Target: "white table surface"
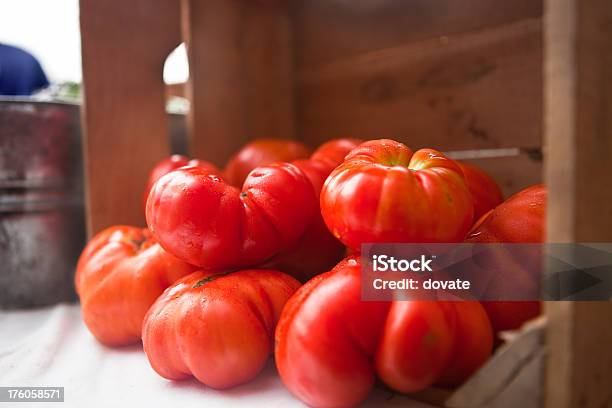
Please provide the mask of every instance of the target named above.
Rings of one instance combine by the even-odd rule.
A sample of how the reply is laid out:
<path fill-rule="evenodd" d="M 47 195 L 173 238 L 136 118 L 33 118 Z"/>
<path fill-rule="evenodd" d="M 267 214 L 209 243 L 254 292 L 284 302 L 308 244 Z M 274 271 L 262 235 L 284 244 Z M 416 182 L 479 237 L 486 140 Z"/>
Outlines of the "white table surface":
<path fill-rule="evenodd" d="M 219 391 L 206 387 L 193 379 L 177 382 L 168 381 L 157 375 L 150 367 L 141 345 L 113 349 L 100 345 L 83 325 L 78 305 L 60 305 L 48 308 L 22 311 L 0 311 L 0 386 L 65 386 L 65 403 L 16 403 L 17 408 L 50 406 L 83 407 L 196 407 L 200 408 L 231 407 L 300 407 L 304 406 L 285 389 L 277 375 L 272 358 L 262 373 L 250 383 L 227 390 Z M 430 406 L 377 388 L 363 406 L 426 408 Z M 0 408 L 9 407 L 9 403 L 0 403 Z"/>

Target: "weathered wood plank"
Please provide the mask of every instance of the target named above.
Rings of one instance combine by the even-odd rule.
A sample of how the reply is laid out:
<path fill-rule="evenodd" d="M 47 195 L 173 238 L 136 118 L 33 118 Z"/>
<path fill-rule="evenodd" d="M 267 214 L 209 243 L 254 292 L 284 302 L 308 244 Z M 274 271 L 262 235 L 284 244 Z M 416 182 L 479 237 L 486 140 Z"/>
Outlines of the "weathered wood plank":
<path fill-rule="evenodd" d="M 172 0 L 136 0 L 127 2 L 116 0 L 80 0 L 83 78 L 85 93 L 83 112 L 84 119 L 87 220 L 90 235 L 110 225 L 121 224 L 144 225 L 142 196 L 149 170 L 156 162 L 169 153 L 168 130 L 162 72 L 165 58 L 180 42 L 179 11 L 178 3 Z"/>
<path fill-rule="evenodd" d="M 485 0 L 470 0 L 469 4 L 459 1 L 443 0 L 297 0 L 291 3 L 291 13 L 295 23 L 295 36 L 298 66 L 305 66 L 327 62 L 358 54 L 394 47 L 407 43 L 442 36 L 446 36 L 500 25 L 520 20 L 540 17 L 542 13 L 542 0 L 493 1 Z"/>
<path fill-rule="evenodd" d="M 406 44 L 396 47 L 359 55 L 316 66 L 301 67 L 298 73 L 298 118 L 300 137 L 314 145 L 333 137 L 357 137 L 366 139 L 386 137 L 400 140 L 415 148 L 427 146 L 442 149 L 469 149 L 503 147 L 531 147 L 541 145 L 542 92 L 541 45 L 541 22 L 538 18 L 469 33 Z"/>
<path fill-rule="evenodd" d="M 192 155 L 223 165 L 230 155 L 251 138 L 290 138 L 294 136 L 293 77 L 293 53 L 290 21 L 283 4 L 270 3 L 265 5 L 255 2 L 232 0 L 182 0 L 184 37 L 187 44 L 190 67 L 190 79 L 186 90 L 191 103 L 189 119 Z"/>
<path fill-rule="evenodd" d="M 586 1 L 572 0 L 548 0 L 545 21 L 545 140 L 547 148 L 546 177 L 549 193 L 549 205 L 547 225 L 548 240 L 552 242 L 608 242 L 612 240 L 612 184 L 608 179 L 612 172 L 612 66 L 612 55 L 609 51 L 612 34 L 612 2 L 605 0 Z M 612 347 L 612 302 L 550 302 L 546 307 L 549 323 L 547 338 L 546 407 L 603 407 L 612 405 Z"/>

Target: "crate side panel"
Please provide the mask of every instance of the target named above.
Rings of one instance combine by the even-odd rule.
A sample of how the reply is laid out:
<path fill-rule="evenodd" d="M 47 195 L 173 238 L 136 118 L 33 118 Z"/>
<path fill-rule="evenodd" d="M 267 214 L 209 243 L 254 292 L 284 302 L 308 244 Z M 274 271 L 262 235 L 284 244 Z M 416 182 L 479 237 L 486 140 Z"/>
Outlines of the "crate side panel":
<path fill-rule="evenodd" d="M 295 25 L 295 34 L 296 48 L 300 51 L 297 57 L 298 65 L 302 66 L 327 62 L 349 56 L 396 46 L 412 41 L 417 41 L 440 36 L 445 36 L 499 25 L 524 19 L 541 17 L 542 11 L 542 0 L 493 1 L 483 0 L 471 0 L 469 3 L 449 0 L 298 0 L 292 2 L 291 10 Z"/>
<path fill-rule="evenodd" d="M 389 138 L 400 140 L 415 148 L 427 146 L 445 150 L 491 148 L 511 146 L 530 147 L 541 145 L 542 92 L 541 56 L 541 21 L 536 18 L 478 31 L 437 39 L 423 41 L 345 58 L 329 63 L 298 68 L 298 127 L 302 139 L 316 145 L 332 137 Z"/>

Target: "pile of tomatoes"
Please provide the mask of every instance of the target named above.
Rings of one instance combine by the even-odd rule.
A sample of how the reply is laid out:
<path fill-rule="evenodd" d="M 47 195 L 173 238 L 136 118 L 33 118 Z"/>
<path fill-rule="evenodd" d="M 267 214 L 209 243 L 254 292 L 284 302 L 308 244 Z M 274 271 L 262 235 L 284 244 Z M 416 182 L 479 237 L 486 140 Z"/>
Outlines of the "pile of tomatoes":
<path fill-rule="evenodd" d="M 434 149 L 413 150 L 393 140 L 336 139 L 324 144 L 312 153 L 306 146 L 293 141 L 259 140 L 247 145 L 232 158 L 223 171 L 209 163 L 180 156 L 169 157 L 153 169 L 144 195 L 148 228 L 117 226 L 102 231 L 91 240 L 80 257 L 75 279 L 85 323 L 98 341 L 113 347 L 141 341 L 152 368 L 163 377 L 176 380 L 192 376 L 208 386 L 221 389 L 243 384 L 256 376 L 273 353 L 282 382 L 300 400 L 315 407 L 336 407 L 356 405 L 368 395 L 377 379 L 398 392 L 413 393 L 433 385 L 450 388 L 461 384 L 490 357 L 498 331 L 516 328 L 540 312 L 539 302 L 445 302 L 423 301 L 362 302 L 359 253 L 362 243 L 542 242 L 546 192 L 541 184 L 521 191 L 504 202 L 499 187 L 482 169 L 449 159 Z"/>

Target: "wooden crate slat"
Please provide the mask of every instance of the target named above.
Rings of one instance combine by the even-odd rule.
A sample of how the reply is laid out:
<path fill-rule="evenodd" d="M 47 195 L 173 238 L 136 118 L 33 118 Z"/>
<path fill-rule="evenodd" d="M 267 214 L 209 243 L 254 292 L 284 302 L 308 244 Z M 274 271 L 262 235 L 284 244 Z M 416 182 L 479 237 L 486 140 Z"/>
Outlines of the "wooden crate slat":
<path fill-rule="evenodd" d="M 297 53 L 296 57 L 299 66 L 307 66 L 335 60 L 354 55 L 397 46 L 410 42 L 446 35 L 450 35 L 500 25 L 519 20 L 540 17 L 542 12 L 542 0 L 493 1 L 487 0 L 470 0 L 469 5 L 463 2 L 450 0 L 298 0 L 292 2 L 292 16 L 295 21 L 295 37 Z"/>
<path fill-rule="evenodd" d="M 446 400 L 444 406 L 451 408 L 513 408 L 519 406 L 523 408 L 537 408 L 541 406 L 542 396 L 542 375 L 545 349 L 543 344 L 546 321 L 541 317 L 530 322 L 520 329 L 512 333 L 513 340 L 500 347 L 490 359 Z"/>
<path fill-rule="evenodd" d="M 191 75 L 187 89 L 191 104 L 189 119 L 192 152 L 194 156 L 212 161 L 219 165 L 224 165 L 229 156 L 251 138 L 290 138 L 294 137 L 293 76 L 293 56 L 291 26 L 286 10 L 282 4 L 262 5 L 256 2 L 232 0 L 182 0 L 184 35 L 187 44 Z"/>
<path fill-rule="evenodd" d="M 549 242 L 612 242 L 612 184 L 609 179 L 612 171 L 612 55 L 609 50 L 612 37 L 612 2 L 605 0 L 586 1 L 572 0 L 548 0 L 546 4 L 545 61 L 545 140 L 548 154 L 546 158 L 546 179 L 549 190 L 547 230 Z M 545 306 L 550 326 L 547 335 L 548 356 L 546 374 L 546 408 L 612 406 L 612 302 L 550 302 Z"/>
<path fill-rule="evenodd" d="M 179 8 L 175 0 L 135 0 L 127 2 L 116 0 L 80 0 L 84 94 L 84 138 L 88 232 L 92 234 L 110 225 L 123 224 L 144 225 L 142 196 L 150 168 L 159 160 L 169 153 L 168 132 L 162 72 L 165 59 L 180 41 Z"/>
<path fill-rule="evenodd" d="M 437 39 L 423 41 L 343 59 L 326 64 L 304 67 L 298 71 L 298 118 L 300 137 L 314 145 L 333 137 L 392 138 L 405 142 L 412 147 L 434 147 L 446 149 L 472 149 L 511 146 L 532 147 L 541 145 L 542 86 L 541 79 L 541 20 L 530 19 L 493 28 Z"/>

